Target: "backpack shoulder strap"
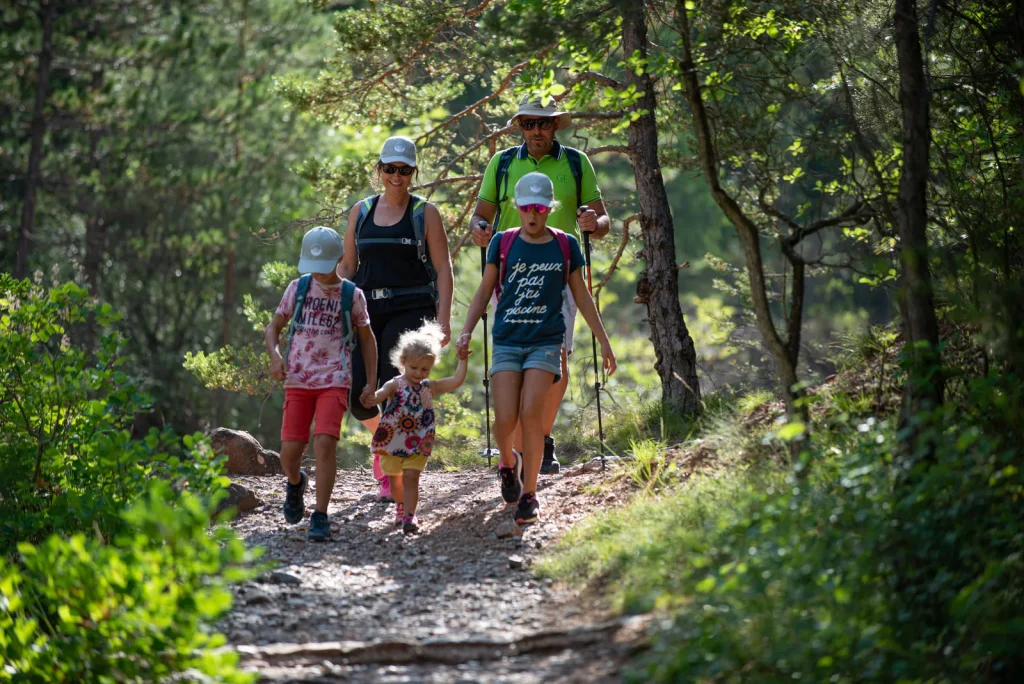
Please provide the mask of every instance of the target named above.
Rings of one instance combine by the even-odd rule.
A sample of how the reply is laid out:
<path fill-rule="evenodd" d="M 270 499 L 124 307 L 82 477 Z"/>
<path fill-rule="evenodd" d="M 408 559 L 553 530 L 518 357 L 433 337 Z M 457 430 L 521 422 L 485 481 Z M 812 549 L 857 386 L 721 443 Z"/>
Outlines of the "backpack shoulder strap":
<path fill-rule="evenodd" d="M 567 234 L 559 229 L 549 228 L 553 234 L 558 244 L 563 256 L 563 266 L 564 284 L 568 286 L 569 270 L 571 263 L 571 251 Z"/>
<path fill-rule="evenodd" d="M 305 299 L 308 293 L 312 279 L 311 274 L 304 274 L 298 280 L 293 307 L 293 311 L 287 334 L 287 340 L 283 357 L 287 370 L 288 359 L 291 343 L 303 310 Z"/>
<path fill-rule="evenodd" d="M 357 222 L 355 234 L 355 239 L 358 240 L 363 226 L 371 210 L 376 204 L 379 199 L 379 195 L 374 195 L 363 199 L 359 203 L 359 213 L 357 218 Z"/>
<path fill-rule="evenodd" d="M 582 205 L 582 177 L 583 173 L 582 168 L 581 154 L 579 150 L 571 147 L 563 146 L 570 169 L 575 182 L 576 189 L 577 211 Z"/>
<path fill-rule="evenodd" d="M 496 229 L 498 224 L 502 207 L 508 198 L 508 173 L 510 165 L 518 153 L 519 147 L 517 146 L 503 150 L 499 159 L 495 177 L 495 190 L 497 198 L 497 208 L 493 224 Z"/>
<path fill-rule="evenodd" d="M 427 247 L 425 221 L 425 208 L 428 200 L 412 194 L 410 201 L 412 204 L 412 214 L 411 218 L 413 226 L 414 235 L 417 245 L 418 257 L 428 272 L 432 281 L 436 281 L 437 275 L 428 254 Z"/>
<path fill-rule="evenodd" d="M 356 284 L 347 279 L 342 279 L 341 290 L 342 341 L 343 347 L 351 348 L 354 346 L 355 338 L 352 322 L 352 311 Z"/>
<path fill-rule="evenodd" d="M 425 209 L 428 203 L 426 199 L 416 195 L 412 195 L 410 201 L 412 205 L 412 214 L 411 218 L 416 242 L 418 257 L 426 270 L 434 290 L 435 303 L 439 297 L 439 292 L 437 288 L 437 272 L 433 265 L 428 252 L 425 223 Z"/>
<path fill-rule="evenodd" d="M 501 290 L 505 276 L 507 258 L 513 243 L 520 232 L 521 228 L 514 228 L 502 232 L 499 245 L 499 279 L 495 287 L 499 298 L 501 294 Z"/>

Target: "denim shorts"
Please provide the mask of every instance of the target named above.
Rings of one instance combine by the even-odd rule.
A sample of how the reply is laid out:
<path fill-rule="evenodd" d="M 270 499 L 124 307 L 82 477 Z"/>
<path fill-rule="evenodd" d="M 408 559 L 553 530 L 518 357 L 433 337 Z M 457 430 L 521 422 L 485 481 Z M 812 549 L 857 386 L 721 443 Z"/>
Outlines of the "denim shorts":
<path fill-rule="evenodd" d="M 494 345 L 491 360 L 491 375 L 504 371 L 512 371 L 521 373 L 528 369 L 538 369 L 553 373 L 556 381 L 560 380 L 562 344 L 521 347 L 514 346 Z"/>

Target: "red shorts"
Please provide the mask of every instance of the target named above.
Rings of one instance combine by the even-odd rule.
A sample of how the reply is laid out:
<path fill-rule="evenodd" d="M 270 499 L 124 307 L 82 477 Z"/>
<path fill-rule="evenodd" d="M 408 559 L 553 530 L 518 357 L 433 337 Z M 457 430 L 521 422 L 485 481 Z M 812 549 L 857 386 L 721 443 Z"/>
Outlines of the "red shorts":
<path fill-rule="evenodd" d="M 332 387 L 319 389 L 286 388 L 281 434 L 282 441 L 307 443 L 309 439 L 309 431 L 315 414 L 316 419 L 314 435 L 325 434 L 339 438 L 342 419 L 347 408 L 349 388 Z"/>

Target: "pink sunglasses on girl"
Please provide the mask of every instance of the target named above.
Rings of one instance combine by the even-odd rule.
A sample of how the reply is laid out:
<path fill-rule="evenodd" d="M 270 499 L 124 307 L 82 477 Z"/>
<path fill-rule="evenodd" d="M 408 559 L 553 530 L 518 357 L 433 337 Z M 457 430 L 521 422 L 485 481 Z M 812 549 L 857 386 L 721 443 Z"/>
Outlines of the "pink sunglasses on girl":
<path fill-rule="evenodd" d="M 518 205 L 519 210 L 526 212 L 534 211 L 540 214 L 544 214 L 550 211 L 550 207 L 540 204 L 530 204 L 526 205 Z"/>

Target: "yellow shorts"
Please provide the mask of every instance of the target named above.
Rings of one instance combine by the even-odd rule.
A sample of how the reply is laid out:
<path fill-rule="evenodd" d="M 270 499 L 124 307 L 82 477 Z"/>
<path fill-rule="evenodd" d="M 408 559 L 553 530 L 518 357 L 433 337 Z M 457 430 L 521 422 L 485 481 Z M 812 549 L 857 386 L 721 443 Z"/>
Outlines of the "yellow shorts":
<path fill-rule="evenodd" d="M 428 457 L 424 455 L 418 454 L 405 457 L 398 457 L 384 453 L 380 453 L 380 464 L 382 472 L 386 475 L 391 476 L 400 476 L 404 470 L 410 470 L 423 471 L 427 463 Z"/>

